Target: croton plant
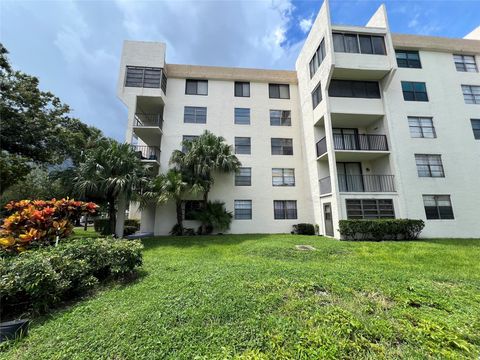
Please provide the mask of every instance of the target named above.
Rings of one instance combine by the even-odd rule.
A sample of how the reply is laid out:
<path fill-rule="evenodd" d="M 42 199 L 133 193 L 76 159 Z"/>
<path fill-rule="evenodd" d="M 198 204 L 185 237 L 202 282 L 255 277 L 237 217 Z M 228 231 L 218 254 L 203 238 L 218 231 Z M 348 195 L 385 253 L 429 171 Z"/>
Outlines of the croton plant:
<path fill-rule="evenodd" d="M 9 215 L 3 220 L 3 224 L 0 227 L 0 247 L 4 250 L 10 252 L 18 253 L 33 247 L 54 244 L 58 236 L 59 239 L 66 238 L 72 233 L 73 227 L 72 221 L 84 214 L 95 215 L 98 207 L 95 203 L 78 201 L 72 200 L 67 198 L 59 200 L 53 199 L 49 201 L 37 200 L 23 200 L 16 202 L 10 202 L 5 207 Z"/>

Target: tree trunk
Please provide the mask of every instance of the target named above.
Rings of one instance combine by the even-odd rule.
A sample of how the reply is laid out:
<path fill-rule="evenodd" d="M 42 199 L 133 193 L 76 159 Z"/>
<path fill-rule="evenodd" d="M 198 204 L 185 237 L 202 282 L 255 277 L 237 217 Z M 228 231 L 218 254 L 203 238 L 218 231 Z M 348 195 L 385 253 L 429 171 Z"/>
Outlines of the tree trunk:
<path fill-rule="evenodd" d="M 86 214 L 84 220 L 84 231 L 87 231 L 88 223 L 88 214 Z"/>
<path fill-rule="evenodd" d="M 116 221 L 115 212 L 115 205 L 114 198 L 109 198 L 108 203 L 108 209 L 110 228 L 110 234 L 114 234 L 115 232 L 115 225 Z"/>
<path fill-rule="evenodd" d="M 204 209 L 208 208 L 207 207 L 208 201 L 209 188 L 207 188 L 205 192 L 203 194 L 203 199 Z M 202 232 L 202 234 L 206 234 L 207 232 L 207 224 L 203 223 L 201 226 Z"/>
<path fill-rule="evenodd" d="M 183 225 L 182 206 L 182 202 L 181 200 L 177 200 L 176 203 L 176 212 L 177 224 L 179 225 L 181 233 L 182 236 L 183 234 Z"/>
<path fill-rule="evenodd" d="M 116 216 L 115 233 L 116 237 L 119 238 L 123 238 L 124 227 L 125 219 L 125 213 L 127 205 L 128 202 L 126 197 L 124 194 L 120 194 L 118 198 L 118 204 L 117 208 L 118 208 Z"/>

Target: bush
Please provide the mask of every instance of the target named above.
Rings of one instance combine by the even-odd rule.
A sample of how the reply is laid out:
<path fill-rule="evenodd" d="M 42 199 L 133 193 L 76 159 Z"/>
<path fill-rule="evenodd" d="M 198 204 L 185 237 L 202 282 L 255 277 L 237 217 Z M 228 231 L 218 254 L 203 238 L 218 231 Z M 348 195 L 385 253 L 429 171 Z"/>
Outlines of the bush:
<path fill-rule="evenodd" d="M 136 268 L 142 264 L 141 243 L 137 241 L 102 239 L 75 239 L 58 246 L 25 252 L 17 256 L 13 256 L 0 259 L 0 286 L 1 290 L 0 299 L 2 316 L 6 314 L 13 316 L 28 312 L 41 313 L 62 301 L 69 300 L 91 288 L 98 283 L 109 278 L 118 278 L 132 273 Z"/>
<path fill-rule="evenodd" d="M 313 224 L 305 223 L 301 223 L 299 224 L 293 225 L 293 230 L 295 234 L 304 235 L 315 235 L 315 227 Z"/>
<path fill-rule="evenodd" d="M 418 238 L 425 225 L 423 220 L 407 219 L 376 219 L 372 220 L 339 220 L 339 231 L 343 239 L 350 240 L 374 240 L 378 241 L 385 240 L 414 240 Z"/>
<path fill-rule="evenodd" d="M 233 217 L 232 213 L 226 210 L 223 202 L 217 201 L 212 202 L 208 201 L 205 207 L 200 211 L 194 212 L 194 218 L 202 223 L 202 225 L 197 234 L 202 235 L 207 235 L 212 233 L 214 229 L 220 231 L 229 230 L 231 222 Z"/>
<path fill-rule="evenodd" d="M 110 229 L 110 220 L 101 218 L 99 219 L 95 219 L 94 223 L 94 227 L 95 231 L 105 236 L 112 235 Z M 124 235 L 130 235 L 134 233 L 140 229 L 140 221 L 136 219 L 126 219 L 124 223 Z"/>

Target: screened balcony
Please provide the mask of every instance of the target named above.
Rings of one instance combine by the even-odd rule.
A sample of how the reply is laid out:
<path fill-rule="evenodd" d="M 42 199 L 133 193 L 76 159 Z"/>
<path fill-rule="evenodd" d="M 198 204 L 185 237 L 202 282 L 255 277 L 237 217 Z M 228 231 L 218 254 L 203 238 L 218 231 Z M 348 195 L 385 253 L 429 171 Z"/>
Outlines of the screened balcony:
<path fill-rule="evenodd" d="M 159 147 L 155 146 L 139 145 L 132 145 L 132 147 L 137 153 L 139 158 L 143 161 L 151 163 L 160 164 L 160 151 Z"/>
<path fill-rule="evenodd" d="M 394 175 L 352 175 L 338 174 L 338 192 L 396 192 L 395 188 Z M 329 176 L 319 180 L 320 194 L 324 194 L 331 193 L 331 178 Z"/>

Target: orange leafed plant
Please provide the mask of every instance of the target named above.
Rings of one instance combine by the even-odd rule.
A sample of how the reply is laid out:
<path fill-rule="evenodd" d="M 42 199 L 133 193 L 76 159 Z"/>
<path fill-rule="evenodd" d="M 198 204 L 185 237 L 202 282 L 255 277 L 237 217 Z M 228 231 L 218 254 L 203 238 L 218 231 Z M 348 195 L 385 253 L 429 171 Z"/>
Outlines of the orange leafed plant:
<path fill-rule="evenodd" d="M 51 245 L 55 243 L 57 235 L 60 239 L 68 237 L 71 233 L 73 228 L 72 221 L 73 220 L 84 214 L 95 215 L 97 211 L 98 206 L 91 202 L 84 202 L 67 199 L 58 200 L 54 199 L 49 201 L 37 200 L 23 200 L 16 202 L 10 202 L 5 207 L 10 215 L 4 219 L 3 223 L 0 228 L 0 247 L 5 251 L 17 253 L 36 246 Z"/>

